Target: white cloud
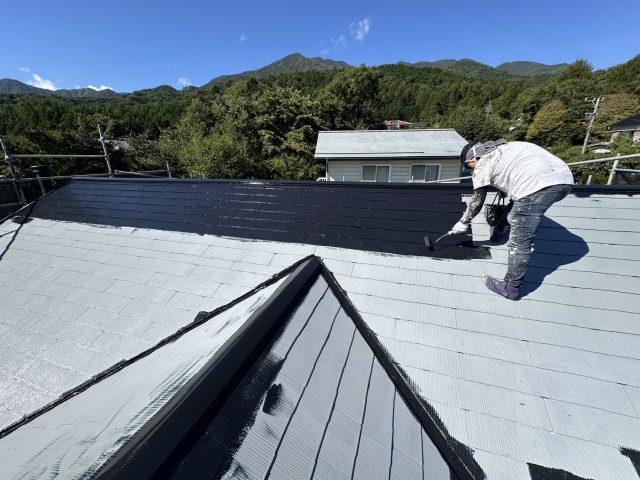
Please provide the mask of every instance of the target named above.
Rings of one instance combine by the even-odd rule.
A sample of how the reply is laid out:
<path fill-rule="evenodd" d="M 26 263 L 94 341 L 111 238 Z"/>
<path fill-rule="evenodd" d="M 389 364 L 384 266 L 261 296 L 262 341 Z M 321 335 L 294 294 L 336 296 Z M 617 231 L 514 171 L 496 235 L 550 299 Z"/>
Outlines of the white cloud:
<path fill-rule="evenodd" d="M 369 32 L 371 25 L 371 20 L 367 17 L 361 21 L 353 23 L 351 23 L 349 27 L 351 35 L 356 41 L 362 42 L 366 36 Z"/>
<path fill-rule="evenodd" d="M 180 86 L 185 87 L 190 86 L 192 85 L 192 81 L 189 79 L 185 77 L 180 77 L 177 82 Z"/>
<path fill-rule="evenodd" d="M 114 90 L 113 88 L 108 86 L 102 85 L 98 87 L 97 87 L 93 85 L 86 85 L 88 86 L 84 88 L 88 88 L 96 91 L 109 90 Z"/>
<path fill-rule="evenodd" d="M 340 35 L 340 36 L 336 38 L 332 38 L 331 41 L 335 48 L 339 47 L 346 48 L 348 44 L 345 35 Z"/>
<path fill-rule="evenodd" d="M 21 72 L 30 73 L 30 68 L 28 67 L 18 67 L 18 69 L 17 70 Z"/>
<path fill-rule="evenodd" d="M 37 74 L 33 73 L 32 76 L 33 80 L 28 81 L 27 83 L 32 86 L 49 90 L 56 90 L 57 88 L 53 82 L 49 80 L 44 79 Z"/>
<path fill-rule="evenodd" d="M 239 42 L 242 43 L 248 40 L 248 37 L 244 34 L 240 34 L 239 38 Z"/>

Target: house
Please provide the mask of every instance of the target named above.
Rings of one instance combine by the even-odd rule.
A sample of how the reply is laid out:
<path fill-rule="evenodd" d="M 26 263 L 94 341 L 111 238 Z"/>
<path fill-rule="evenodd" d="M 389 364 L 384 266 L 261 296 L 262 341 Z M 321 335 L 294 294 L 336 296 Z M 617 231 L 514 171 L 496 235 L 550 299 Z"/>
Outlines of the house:
<path fill-rule="evenodd" d="M 631 135 L 634 141 L 640 141 L 640 115 L 637 115 L 624 119 L 608 128 L 612 131 L 611 142 L 619 135 L 623 133 L 626 133 Z"/>
<path fill-rule="evenodd" d="M 149 478 L 362 478 L 507 479 L 576 478 L 638 480 L 640 465 L 640 226 L 639 187 L 576 186 L 573 193 L 549 210 L 541 225 L 523 298 L 515 303 L 489 293 L 481 283 L 481 274 L 503 275 L 508 256 L 504 244 L 488 244 L 489 227 L 478 216 L 469 235 L 426 250 L 422 236 L 443 233 L 460 217 L 472 189 L 461 184 L 393 184 L 77 178 L 0 223 L 0 453 L 4 478 Z"/>
<path fill-rule="evenodd" d="M 396 129 L 400 129 L 403 127 L 412 127 L 416 124 L 402 120 L 396 119 L 398 120 L 386 120 L 385 119 L 384 124 L 387 130 Z"/>
<path fill-rule="evenodd" d="M 350 131 L 331 131 L 319 133 L 314 159 L 318 162 L 324 162 L 326 166 L 326 177 L 328 181 L 403 182 L 422 183 L 441 179 L 456 178 L 460 176 L 460 164 L 459 155 L 466 142 L 454 129 L 408 129 L 410 130 Z"/>

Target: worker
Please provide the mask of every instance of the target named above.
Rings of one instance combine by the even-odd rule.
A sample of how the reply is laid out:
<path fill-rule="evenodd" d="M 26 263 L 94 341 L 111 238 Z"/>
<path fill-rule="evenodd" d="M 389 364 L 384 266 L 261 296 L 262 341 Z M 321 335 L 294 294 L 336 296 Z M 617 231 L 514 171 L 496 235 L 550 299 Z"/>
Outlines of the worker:
<path fill-rule="evenodd" d="M 493 292 L 512 300 L 518 300 L 530 260 L 532 243 L 544 214 L 550 206 L 566 197 L 573 187 L 574 181 L 571 171 L 564 161 L 537 145 L 526 142 L 509 142 L 501 139 L 491 142 L 466 144 L 461 153 L 461 162 L 473 170 L 472 179 L 474 192 L 462 217 L 451 230 L 455 233 L 465 233 L 469 230 L 470 222 L 481 210 L 486 198 L 488 187 L 494 187 L 510 197 L 514 203 L 508 216 L 510 227 L 510 233 L 507 245 L 508 257 L 507 273 L 502 281 L 488 275 L 483 277 L 486 287 Z"/>

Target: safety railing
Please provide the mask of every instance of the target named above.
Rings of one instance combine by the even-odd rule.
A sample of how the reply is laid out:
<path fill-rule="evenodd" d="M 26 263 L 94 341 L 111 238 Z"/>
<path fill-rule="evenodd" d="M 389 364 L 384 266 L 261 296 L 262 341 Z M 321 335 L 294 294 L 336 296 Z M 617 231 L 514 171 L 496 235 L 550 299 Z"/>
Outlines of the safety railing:
<path fill-rule="evenodd" d="M 56 180 L 63 180 L 81 177 L 104 177 L 127 176 L 154 177 L 166 176 L 172 177 L 171 167 L 167 161 L 165 169 L 138 171 L 113 170 L 107 146 L 109 141 L 104 136 L 102 127 L 98 125 L 99 140 L 104 154 L 18 154 L 10 152 L 2 138 L 0 138 L 0 147 L 4 155 L 4 160 L 8 165 L 11 174 L 11 178 L 1 178 L 0 182 L 12 182 L 18 203 L 0 203 L 0 207 L 7 207 L 15 205 L 25 205 L 27 201 L 22 188 L 22 183 L 38 182 L 43 195 L 47 193 L 48 187 L 47 181 L 52 186 L 51 181 Z M 99 173 L 75 175 L 40 175 L 41 171 L 38 167 L 31 167 L 36 176 L 32 177 L 21 177 L 16 168 L 16 161 L 27 159 L 67 159 L 80 160 L 103 159 L 106 165 L 107 173 Z"/>
<path fill-rule="evenodd" d="M 620 155 L 615 157 L 611 157 L 591 160 L 582 161 L 567 163 L 568 167 L 572 167 L 607 162 L 613 162 L 612 168 L 611 168 L 608 180 L 607 185 L 611 185 L 616 173 L 623 173 L 640 174 L 640 170 L 634 169 L 627 169 L 618 167 L 620 161 L 635 158 L 640 158 L 640 154 L 631 154 L 629 155 Z M 469 179 L 473 178 L 470 176 L 462 176 L 464 177 L 459 177 L 435 180 L 426 182 L 423 183 L 438 183 L 456 181 Z"/>

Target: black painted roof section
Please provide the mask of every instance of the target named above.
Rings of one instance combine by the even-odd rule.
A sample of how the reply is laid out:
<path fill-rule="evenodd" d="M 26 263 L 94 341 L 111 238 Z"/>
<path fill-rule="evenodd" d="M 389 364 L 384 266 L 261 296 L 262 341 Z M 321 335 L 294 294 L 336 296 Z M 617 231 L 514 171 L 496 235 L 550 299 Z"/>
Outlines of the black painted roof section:
<path fill-rule="evenodd" d="M 459 220 L 466 206 L 460 195 L 471 192 L 470 187 L 457 185 L 419 186 L 408 185 L 332 184 L 325 182 L 278 182 L 114 179 L 74 179 L 70 183 L 40 200 L 32 213 L 34 217 L 57 220 L 164 230 L 340 247 L 377 252 L 450 258 L 486 258 L 489 254 L 485 247 L 471 247 L 471 235 L 461 235 L 451 239 L 445 238 L 430 252 L 424 246 L 424 235 L 440 236 Z"/>
<path fill-rule="evenodd" d="M 233 362 L 214 362 L 199 373 L 190 386 L 178 391 L 172 404 L 163 408 L 151 424 L 100 471 L 99 478 L 143 478 L 152 473 L 155 478 L 189 479 L 194 478 L 350 478 L 363 479 L 382 478 L 451 480 L 485 478 L 467 450 L 449 437 L 424 403 L 417 398 L 406 381 L 320 261 L 314 257 L 296 270 L 265 305 L 254 314 L 236 343 L 237 351 L 226 349 Z M 259 341 L 265 327 L 261 346 L 255 354 L 242 343 Z M 232 373 L 234 366 L 242 375 Z"/>
<path fill-rule="evenodd" d="M 615 131 L 619 131 L 640 129 L 640 115 L 634 115 L 636 116 L 629 117 L 618 122 L 611 126 L 610 129 Z"/>

